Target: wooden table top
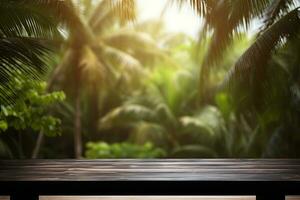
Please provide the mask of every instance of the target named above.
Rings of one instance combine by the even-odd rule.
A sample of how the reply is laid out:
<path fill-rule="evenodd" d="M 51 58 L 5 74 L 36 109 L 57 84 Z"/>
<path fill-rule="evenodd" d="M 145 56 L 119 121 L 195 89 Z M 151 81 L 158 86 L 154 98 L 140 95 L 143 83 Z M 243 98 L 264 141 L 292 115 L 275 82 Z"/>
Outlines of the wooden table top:
<path fill-rule="evenodd" d="M 92 181 L 290 181 L 300 181 L 300 160 L 268 160 L 214 159 L 210 160 L 198 159 L 187 159 L 139 160 L 133 160 L 22 160 L 0 161 L 0 181 Z"/>

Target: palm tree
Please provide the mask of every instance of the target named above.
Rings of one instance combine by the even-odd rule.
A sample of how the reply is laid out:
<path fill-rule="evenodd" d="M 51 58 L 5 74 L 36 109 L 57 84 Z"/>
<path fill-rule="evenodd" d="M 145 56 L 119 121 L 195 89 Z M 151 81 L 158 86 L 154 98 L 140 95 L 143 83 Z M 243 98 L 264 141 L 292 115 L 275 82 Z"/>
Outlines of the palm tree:
<path fill-rule="evenodd" d="M 299 17 L 299 9 L 295 7 L 299 6 L 299 2 L 295 0 L 240 0 L 236 1 L 218 0 L 191 0 L 187 1 L 183 0 L 178 0 L 179 3 L 188 3 L 198 12 L 200 16 L 204 18 L 205 22 L 204 28 L 200 37 L 205 37 L 205 35 L 211 35 L 211 39 L 209 47 L 201 67 L 199 84 L 201 95 L 204 99 L 207 94 L 210 83 L 207 79 L 209 76 L 210 68 L 219 64 L 227 48 L 232 42 L 233 38 L 237 36 L 242 32 L 251 28 L 251 23 L 258 18 L 262 24 L 261 28 L 258 32 L 256 39 L 246 52 L 240 58 L 229 73 L 223 84 L 227 85 L 233 80 L 239 79 L 245 81 L 251 81 L 247 78 L 249 73 L 255 73 L 257 77 L 263 78 L 264 68 L 266 63 L 269 59 L 272 52 L 280 46 L 280 44 L 284 43 L 295 35 L 299 29 L 300 22 Z"/>
<path fill-rule="evenodd" d="M 29 78 L 38 79 L 48 70 L 49 53 L 56 49 L 56 51 L 62 39 L 59 26 L 62 22 L 73 30 L 80 27 L 80 22 L 77 16 L 72 15 L 74 12 L 74 7 L 70 1 L 52 0 L 32 0 L 18 1 L 4 0 L 0 2 L 0 9 L 1 13 L 0 22 L 0 68 L 1 92 L 0 96 L 1 104 L 11 104 L 15 103 L 16 98 L 22 98 L 21 94 L 16 93 L 13 85 L 10 85 L 10 79 L 20 75 L 25 75 Z"/>
<path fill-rule="evenodd" d="M 92 1 L 86 1 L 83 3 L 73 4 L 75 9 L 73 15 L 76 16 L 76 29 L 70 29 L 70 34 L 65 42 L 64 47 L 65 53 L 60 63 L 54 70 L 50 78 L 48 86 L 50 90 L 56 87 L 62 87 L 74 100 L 73 104 L 75 109 L 74 114 L 74 137 L 75 157 L 78 158 L 82 156 L 82 129 L 81 116 L 82 110 L 81 106 L 83 96 L 87 96 L 90 101 L 90 112 L 92 116 L 92 130 L 96 130 L 96 124 L 98 119 L 99 107 L 98 109 L 100 90 L 103 91 L 108 87 L 115 89 L 119 85 L 129 84 L 137 77 L 142 76 L 142 66 L 146 64 L 148 60 L 152 60 L 158 56 L 163 57 L 154 41 L 147 35 L 140 31 L 136 31 L 126 26 L 126 22 L 135 20 L 135 8 L 133 0 L 120 0 L 116 1 L 102 0 L 93 5 L 96 9 L 90 10 Z M 39 141 L 37 147 L 41 145 Z"/>
<path fill-rule="evenodd" d="M 252 44 L 235 63 L 218 89 L 230 89 L 231 94 L 234 94 L 235 110 L 240 122 L 242 117 L 255 132 L 251 147 L 254 153 L 252 156 L 263 156 L 296 157 L 300 154 L 294 149 L 299 143 L 298 128 L 299 113 L 296 108 L 299 104 L 298 94 L 299 90 L 299 84 L 297 76 L 299 75 L 299 62 L 297 53 L 299 49 L 299 29 L 300 25 L 299 10 L 299 1 L 289 0 L 267 0 L 257 1 L 219 1 L 215 4 L 211 1 L 201 1 L 202 5 L 206 9 L 199 12 L 206 20 L 206 27 L 203 34 L 212 33 L 211 49 L 207 53 L 206 58 L 202 66 L 200 84 L 202 96 L 206 95 L 207 89 L 203 82 L 208 75 L 211 67 L 216 65 L 220 62 L 225 51 L 229 46 L 233 38 L 239 34 L 240 30 L 249 30 L 251 22 L 255 20 L 260 20 L 261 26 L 256 35 Z"/>

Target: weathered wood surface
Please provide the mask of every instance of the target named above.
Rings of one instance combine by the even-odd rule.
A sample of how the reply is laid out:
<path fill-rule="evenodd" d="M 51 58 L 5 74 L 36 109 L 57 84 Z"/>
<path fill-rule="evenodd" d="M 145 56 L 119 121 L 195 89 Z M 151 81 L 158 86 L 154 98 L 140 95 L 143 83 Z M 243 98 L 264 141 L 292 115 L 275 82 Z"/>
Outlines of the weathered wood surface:
<path fill-rule="evenodd" d="M 226 197 L 222 196 L 214 197 L 216 196 L 211 197 L 195 196 L 156 196 L 152 197 L 146 196 L 140 197 L 128 196 L 120 197 L 95 196 L 91 197 L 81 196 L 41 196 L 40 195 L 39 200 L 256 200 L 255 196 L 232 196 Z M 288 196 L 287 195 L 286 200 L 300 200 L 300 196 Z M 9 196 L 3 197 L 0 196 L 0 200 L 9 200 Z"/>
<path fill-rule="evenodd" d="M 210 197 L 206 196 L 144 196 L 140 197 L 132 196 L 121 196 L 117 197 L 113 196 L 114 197 L 105 196 L 101 197 L 101 196 L 88 197 L 80 196 L 40 196 L 40 200 L 256 200 L 256 196 L 228 196 L 230 197 L 218 196 L 220 197 L 214 196 Z M 296 200 L 300 200 L 298 199 L 293 199 Z"/>
<path fill-rule="evenodd" d="M 38 160 L 8 161 L 0 161 L 0 181 L 79 181 L 165 181 L 179 181 L 183 180 L 192 181 L 275 181 L 286 181 L 291 182 L 295 181 L 300 182 L 300 160 L 243 160 L 237 159 L 227 160 L 202 160 L 197 159 L 193 160 Z"/>

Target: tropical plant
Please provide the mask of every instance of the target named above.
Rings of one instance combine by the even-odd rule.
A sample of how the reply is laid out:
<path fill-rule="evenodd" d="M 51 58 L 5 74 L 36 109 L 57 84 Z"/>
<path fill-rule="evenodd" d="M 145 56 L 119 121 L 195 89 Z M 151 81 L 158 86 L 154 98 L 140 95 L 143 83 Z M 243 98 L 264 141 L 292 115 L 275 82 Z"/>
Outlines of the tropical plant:
<path fill-rule="evenodd" d="M 197 82 L 197 68 L 188 52 L 193 52 L 193 41 L 179 35 L 172 35 L 173 39 L 169 38 L 164 45 L 168 47 L 172 46 L 170 54 L 176 65 L 172 65 L 162 62 L 158 63 L 145 80 L 143 84 L 144 88 L 135 94 L 129 97 L 119 106 L 113 109 L 100 119 L 99 124 L 100 130 L 110 130 L 110 132 L 120 132 L 124 135 L 124 130 L 128 130 L 128 141 L 132 143 L 142 145 L 150 141 L 156 146 L 166 149 L 168 157 L 181 157 L 184 155 L 187 157 L 215 157 L 216 155 L 213 148 L 221 119 L 219 112 L 213 107 L 199 108 L 196 101 L 197 88 L 195 86 Z"/>
<path fill-rule="evenodd" d="M 109 144 L 104 142 L 90 142 L 88 143 L 87 144 L 87 149 L 85 153 L 86 158 L 93 159 L 98 159 L 119 158 L 123 159 L 126 158 L 138 158 L 142 159 L 148 158 L 146 159 L 153 158 L 162 158 L 166 156 L 166 154 L 164 150 L 160 148 L 155 147 L 150 143 L 149 142 L 144 144 L 145 145 L 139 145 L 127 143 L 126 142 L 120 143 Z"/>
<path fill-rule="evenodd" d="M 262 25 L 257 38 L 249 48 L 240 58 L 229 73 L 224 84 L 227 84 L 233 80 L 240 79 L 251 84 L 248 74 L 254 74 L 257 79 L 263 79 L 266 65 L 272 52 L 295 35 L 299 28 L 299 9 L 297 7 L 300 2 L 293 0 L 250 0 L 245 1 L 241 0 L 235 1 L 219 1 L 193 0 L 189 1 L 181 0 L 176 1 L 180 3 L 188 3 L 205 19 L 205 24 L 201 36 L 203 38 L 208 35 L 211 35 L 211 40 L 203 63 L 201 68 L 199 85 L 203 97 L 208 96 L 206 88 L 209 83 L 207 79 L 211 67 L 218 65 L 224 56 L 224 52 L 232 42 L 233 39 L 241 33 L 252 28 L 251 24 L 255 20 L 259 19 Z M 260 80 L 252 82 L 260 84 Z"/>
<path fill-rule="evenodd" d="M 164 83 L 170 80 L 170 88 L 168 84 L 154 85 L 158 82 L 153 83 L 147 92 L 137 96 L 131 97 L 122 105 L 114 109 L 106 115 L 100 120 L 99 127 L 102 130 L 109 130 L 120 131 L 129 129 L 129 134 L 128 141 L 133 143 L 142 145 L 148 142 L 152 143 L 156 146 L 166 149 L 168 153 L 168 157 L 216 157 L 217 155 L 214 149 L 217 140 L 222 132 L 224 124 L 221 114 L 218 109 L 212 106 L 208 106 L 201 109 L 191 105 L 195 105 L 196 88 L 190 86 L 191 83 L 195 84 L 196 80 L 190 79 L 190 77 L 186 77 L 190 84 L 184 86 L 182 81 L 181 86 L 173 87 L 178 81 L 183 79 L 178 77 L 179 72 L 171 74 L 169 80 L 163 77 Z M 189 89 L 194 90 L 189 98 L 186 98 L 186 94 L 191 92 Z M 161 75 L 163 70 L 159 69 Z M 178 79 L 172 79 L 176 77 L 180 78 Z M 185 70 L 180 70 L 181 73 Z"/>
<path fill-rule="evenodd" d="M 15 92 L 23 98 L 16 99 L 13 104 L 1 105 L 0 116 L 0 138 L 1 148 L 0 156 L 3 157 L 8 154 L 11 157 L 16 157 L 23 158 L 25 150 L 22 147 L 23 140 L 15 141 L 12 136 L 20 135 L 20 137 L 27 137 L 25 133 L 30 133 L 30 138 L 41 131 L 48 136 L 56 136 L 61 133 L 60 126 L 61 121 L 48 113 L 49 108 L 54 104 L 56 104 L 64 100 L 64 93 L 60 92 L 46 93 L 46 83 L 29 79 L 17 71 L 15 78 L 11 78 L 8 84 L 14 87 L 14 91 L 6 94 L 8 98 L 13 98 Z M 19 150 L 18 153 L 13 153 L 12 147 Z M 13 140 L 17 144 L 11 144 Z M 32 152 L 32 149 L 28 150 Z"/>
<path fill-rule="evenodd" d="M 49 54 L 51 49 L 55 48 L 57 43 L 61 39 L 58 24 L 58 20 L 69 20 L 67 16 L 69 6 L 68 3 L 57 0 L 50 1 L 42 0 L 18 1 L 4 0 L 0 2 L 0 62 L 0 83 L 2 87 L 0 98 L 1 104 L 12 104 L 15 98 L 7 98 L 6 93 L 14 93 L 14 88 L 7 84 L 12 76 L 17 74 L 14 73 L 16 69 L 27 75 L 29 78 L 33 79 L 39 78 L 41 74 L 47 70 L 47 64 Z M 16 98 L 19 94 L 15 92 Z"/>
<path fill-rule="evenodd" d="M 125 86 L 135 87 L 143 75 L 144 71 L 141 67 L 147 65 L 158 57 L 164 57 L 156 44 L 149 35 L 126 26 L 126 22 L 134 20 L 135 16 L 135 8 L 133 0 L 119 0 L 115 1 L 105 0 L 101 0 L 96 2 L 90 1 L 86 1 L 73 4 L 74 8 L 73 16 L 77 16 L 77 25 L 76 29 L 69 28 L 69 36 L 67 37 L 63 48 L 65 52 L 60 62 L 51 75 L 49 82 L 48 87 L 52 89 L 57 88 L 63 88 L 67 95 L 73 99 L 74 115 L 74 137 L 75 157 L 80 157 L 82 150 L 82 103 L 87 100 L 89 104 L 90 126 L 90 131 L 96 132 L 96 123 L 99 116 L 99 103 L 103 95 L 106 95 L 107 88 L 124 90 Z M 90 8 L 95 6 L 95 10 Z"/>
<path fill-rule="evenodd" d="M 74 145 L 75 157 L 80 159 L 83 147 L 87 149 L 85 156 L 89 158 L 133 158 L 174 157 L 178 158 L 197 157 L 298 157 L 300 153 L 297 147 L 299 143 L 299 105 L 300 89 L 298 76 L 300 61 L 297 54 L 299 50 L 299 1 L 292 0 L 171 0 L 181 5 L 188 2 L 204 20 L 204 27 L 199 37 L 198 45 L 193 39 L 183 34 L 169 34 L 164 30 L 162 21 L 138 23 L 129 23 L 135 20 L 135 0 L 87 0 L 69 1 L 27 0 L 21 1 L 3 0 L 0 4 L 0 98 L 1 105 L 0 122 L 0 154 L 10 157 L 27 157 L 32 148 L 33 134 L 29 137 L 29 132 L 40 133 L 33 154 L 34 159 L 37 155 L 44 135 L 57 135 L 60 131 L 60 117 L 64 135 L 58 139 L 48 139 L 42 150 L 43 158 L 64 157 L 74 155 L 70 147 Z M 47 87 L 37 79 L 43 74 L 49 75 Z M 63 100 L 63 93 L 50 91 L 64 90 L 68 98 L 62 104 L 55 103 Z M 85 141 L 101 141 L 89 143 L 85 146 L 81 144 Z M 253 25 L 259 25 L 261 29 L 253 29 Z M 49 54 L 54 48 L 58 54 Z M 52 69 L 48 70 L 49 65 L 57 66 Z M 199 81 L 200 94 L 196 88 Z M 47 111 L 51 105 L 51 112 Z"/>
<path fill-rule="evenodd" d="M 200 89 L 201 97 L 210 99 L 211 103 L 216 90 L 211 90 L 209 75 L 211 70 L 214 66 L 218 66 L 223 62 L 224 52 L 229 49 L 233 39 L 239 36 L 241 31 L 249 30 L 253 29 L 251 24 L 261 24 L 261 28 L 254 30 L 256 37 L 251 45 L 235 63 L 217 90 L 230 89 L 226 91 L 233 95 L 233 108 L 235 119 L 237 124 L 244 124 L 252 134 L 249 139 L 250 143 L 243 146 L 248 146 L 248 156 L 258 157 L 262 156 L 271 157 L 295 157 L 299 155 L 295 147 L 298 141 L 297 126 L 298 115 L 297 110 L 294 106 L 297 101 L 298 87 L 297 78 L 294 77 L 298 75 L 298 62 L 297 58 L 300 20 L 299 17 L 299 1 L 286 0 L 238 1 L 201 1 L 193 0 L 189 2 L 205 20 L 205 25 L 201 36 L 211 37 L 210 46 L 207 52 L 202 65 L 200 75 Z M 187 1 L 179 1 L 182 3 Z"/>

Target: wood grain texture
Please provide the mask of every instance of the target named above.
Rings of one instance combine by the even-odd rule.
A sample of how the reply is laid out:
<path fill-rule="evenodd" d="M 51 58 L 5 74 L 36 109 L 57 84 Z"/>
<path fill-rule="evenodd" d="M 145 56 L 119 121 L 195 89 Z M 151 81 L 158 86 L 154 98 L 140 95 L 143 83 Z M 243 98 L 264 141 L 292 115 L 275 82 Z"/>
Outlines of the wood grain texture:
<path fill-rule="evenodd" d="M 225 197 L 221 196 L 217 197 L 201 197 L 203 196 L 195 197 L 180 197 L 176 196 L 152 197 L 144 197 L 146 196 L 140 197 L 126 197 L 128 196 L 122 197 L 107 197 L 97 196 L 93 197 L 79 196 L 42 196 L 38 199 L 43 200 L 253 200 L 257 199 L 253 196 L 245 197 L 234 197 L 236 196 Z M 300 196 L 289 196 L 285 198 L 287 199 L 285 200 L 300 200 Z M 8 200 L 11 198 L 8 196 L 0 196 L 0 200 Z"/>
<path fill-rule="evenodd" d="M 117 197 L 99 196 L 92 197 L 82 196 L 40 196 L 39 199 L 42 200 L 256 200 L 255 196 L 225 196 L 227 197 L 221 196 L 216 197 L 212 196 L 213 197 L 201 196 L 160 196 L 148 197 L 142 196 L 144 197 L 134 196 L 122 196 Z M 287 195 L 286 200 L 300 200 L 300 196 L 288 196 Z M 8 196 L 0 196 L 0 200 L 8 200 L 11 198 Z"/>
<path fill-rule="evenodd" d="M 219 159 L 215 160 L 203 160 L 195 159 L 183 160 L 178 160 L 34 160 L 12 161 L 0 161 L 0 181 L 142 181 L 158 181 L 162 180 L 175 181 L 185 180 L 194 181 L 292 181 L 300 181 L 300 160 L 243 160 L 239 159 L 225 160 Z"/>
<path fill-rule="evenodd" d="M 300 200 L 300 196 L 286 196 L 286 200 Z"/>
<path fill-rule="evenodd" d="M 105 196 L 96 196 L 92 197 L 76 196 L 42 196 L 41 195 L 40 200 L 254 200 L 257 198 L 254 196 L 231 196 L 227 197 L 221 196 L 218 197 L 214 196 L 210 197 L 206 196 L 142 196 L 144 197 L 138 196 L 118 196 L 120 197 L 112 196 L 113 197 Z M 293 199 L 296 200 L 300 200 L 298 199 Z"/>

